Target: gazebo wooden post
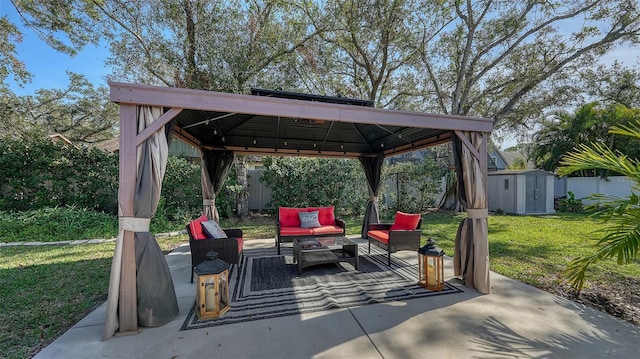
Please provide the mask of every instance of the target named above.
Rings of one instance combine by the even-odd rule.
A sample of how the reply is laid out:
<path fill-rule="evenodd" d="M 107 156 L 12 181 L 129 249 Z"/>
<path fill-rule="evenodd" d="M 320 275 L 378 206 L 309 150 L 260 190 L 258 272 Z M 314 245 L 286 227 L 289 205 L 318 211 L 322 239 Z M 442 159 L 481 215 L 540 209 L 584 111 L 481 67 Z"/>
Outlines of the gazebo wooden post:
<path fill-rule="evenodd" d="M 137 174 L 137 148 L 136 144 L 137 128 L 137 105 L 120 104 L 120 140 L 119 163 L 119 190 L 118 194 L 120 217 L 134 217 L 134 198 Z M 123 246 L 118 312 L 119 318 L 119 333 L 138 332 L 137 307 L 136 274 L 134 232 L 124 231 Z"/>

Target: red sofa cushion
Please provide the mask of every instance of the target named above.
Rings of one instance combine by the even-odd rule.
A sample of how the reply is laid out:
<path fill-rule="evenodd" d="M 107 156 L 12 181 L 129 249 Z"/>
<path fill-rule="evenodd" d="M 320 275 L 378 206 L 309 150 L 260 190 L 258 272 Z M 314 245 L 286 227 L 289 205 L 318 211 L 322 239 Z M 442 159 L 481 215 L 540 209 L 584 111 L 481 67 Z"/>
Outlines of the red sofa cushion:
<path fill-rule="evenodd" d="M 189 225 L 191 235 L 194 240 L 198 240 L 207 239 L 207 237 L 203 230 L 201 223 L 208 220 L 207 215 L 203 215 L 198 218 L 190 222 Z"/>
<path fill-rule="evenodd" d="M 325 225 L 320 227 L 312 228 L 314 236 L 315 235 L 336 234 L 341 234 L 343 233 L 343 229 L 341 227 L 333 225 Z"/>
<path fill-rule="evenodd" d="M 394 223 L 390 228 L 390 230 L 415 230 L 420 220 L 421 216 L 420 214 L 410 214 L 397 211 Z"/>
<path fill-rule="evenodd" d="M 299 212 L 308 212 L 307 208 L 299 208 L 283 207 L 279 207 L 279 223 L 281 227 L 300 227 L 301 223 L 300 219 L 298 215 Z"/>
<path fill-rule="evenodd" d="M 291 227 L 280 227 L 280 236 L 298 236 L 309 235 L 313 235 L 313 230 L 316 228 L 311 228 Z"/>
<path fill-rule="evenodd" d="M 327 207 L 310 207 L 306 209 L 310 212 L 315 211 L 319 211 L 318 219 L 321 226 L 330 225 L 335 225 L 335 223 L 334 206 L 331 206 Z"/>
<path fill-rule="evenodd" d="M 368 237 L 373 238 L 385 244 L 389 244 L 389 231 L 383 230 L 372 230 L 367 232 Z"/>

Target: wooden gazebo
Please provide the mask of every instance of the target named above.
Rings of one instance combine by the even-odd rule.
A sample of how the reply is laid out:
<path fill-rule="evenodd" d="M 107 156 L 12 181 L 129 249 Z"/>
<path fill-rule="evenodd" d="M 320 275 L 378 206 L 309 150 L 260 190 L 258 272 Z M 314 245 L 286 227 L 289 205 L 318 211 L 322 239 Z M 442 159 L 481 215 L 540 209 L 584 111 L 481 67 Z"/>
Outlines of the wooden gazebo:
<path fill-rule="evenodd" d="M 487 233 L 487 141 L 494 124 L 491 119 L 391 110 L 374 108 L 368 101 L 257 89 L 246 95 L 111 82 L 111 100 L 120 105 L 120 149 L 119 206 L 120 228 L 112 265 L 104 339 L 118 333 L 135 332 L 139 326 L 156 326 L 164 324 L 176 316 L 169 313 L 177 310 L 173 285 L 165 260 L 149 230 L 149 222 L 155 212 L 166 165 L 168 138 L 176 136 L 200 149 L 203 161 L 203 211 L 211 218 L 216 218 L 215 198 L 229 170 L 234 154 L 288 155 L 357 158 L 362 164 L 368 181 L 370 196 L 363 226 L 363 235 L 368 224 L 378 220 L 377 199 L 382 161 L 386 157 L 452 141 L 457 165 L 460 198 L 468 215 L 458 230 L 454 258 L 455 274 L 463 277 L 466 285 L 486 294 L 490 291 Z M 151 281 L 155 284 L 153 290 L 144 285 Z"/>

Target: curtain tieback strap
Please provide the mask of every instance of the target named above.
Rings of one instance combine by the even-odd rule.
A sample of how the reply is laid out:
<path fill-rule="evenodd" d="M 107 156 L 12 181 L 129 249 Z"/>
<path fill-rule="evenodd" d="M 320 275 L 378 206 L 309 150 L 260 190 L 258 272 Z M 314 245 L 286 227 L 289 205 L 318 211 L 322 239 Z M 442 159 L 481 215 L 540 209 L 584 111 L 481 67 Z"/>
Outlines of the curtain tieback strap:
<path fill-rule="evenodd" d="M 467 217 L 467 218 L 472 219 L 477 219 L 488 218 L 488 209 L 484 208 L 485 209 L 466 209 Z"/>
<path fill-rule="evenodd" d="M 213 199 L 203 199 L 203 205 L 206 206 L 214 206 L 215 204 L 215 200 Z"/>
<path fill-rule="evenodd" d="M 375 202 L 379 199 L 378 198 L 377 196 L 370 196 L 369 199 L 369 201 L 374 202 Z"/>
<path fill-rule="evenodd" d="M 134 232 L 149 232 L 150 222 L 151 218 L 122 217 L 119 217 L 119 229 Z"/>

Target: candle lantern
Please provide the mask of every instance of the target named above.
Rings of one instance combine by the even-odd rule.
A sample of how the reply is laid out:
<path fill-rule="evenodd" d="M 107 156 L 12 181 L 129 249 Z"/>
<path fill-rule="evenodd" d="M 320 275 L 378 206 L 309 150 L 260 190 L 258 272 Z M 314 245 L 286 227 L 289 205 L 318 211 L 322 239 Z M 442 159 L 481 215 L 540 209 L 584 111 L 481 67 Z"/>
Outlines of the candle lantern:
<path fill-rule="evenodd" d="M 217 318 L 225 313 L 229 310 L 229 295 L 228 284 L 229 264 L 218 258 L 218 253 L 214 251 L 207 252 L 207 259 L 199 265 L 195 267 L 194 271 L 196 275 L 196 296 L 198 309 L 197 314 L 200 319 L 206 319 Z"/>
<path fill-rule="evenodd" d="M 444 289 L 444 264 L 443 260 L 444 256 L 444 251 L 440 248 L 436 246 L 434 241 L 430 238 L 429 238 L 426 245 L 418 249 L 419 273 L 419 285 L 429 290 L 439 291 Z"/>

